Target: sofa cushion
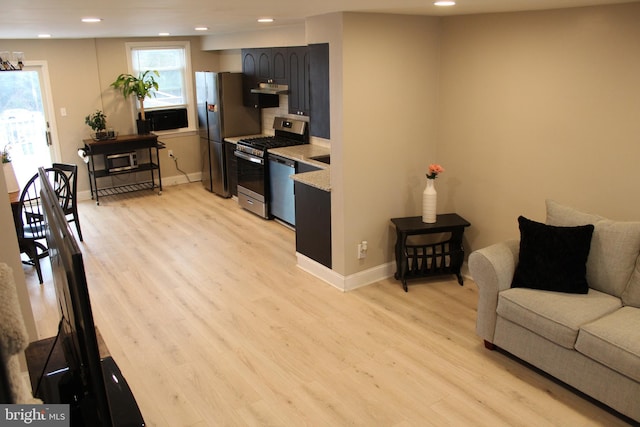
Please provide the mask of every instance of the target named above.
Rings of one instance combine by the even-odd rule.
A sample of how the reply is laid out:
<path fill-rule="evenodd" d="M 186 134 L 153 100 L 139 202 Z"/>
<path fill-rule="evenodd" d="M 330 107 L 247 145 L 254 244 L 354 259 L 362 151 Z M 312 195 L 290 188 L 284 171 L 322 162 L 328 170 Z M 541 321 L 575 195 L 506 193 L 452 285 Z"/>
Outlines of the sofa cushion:
<path fill-rule="evenodd" d="M 621 307 L 621 302 L 619 298 L 592 289 L 586 294 L 572 294 L 521 288 L 513 288 L 499 292 L 497 311 L 498 315 L 531 331 L 567 349 L 573 349 L 581 326 L 591 322 L 613 312 Z"/>
<path fill-rule="evenodd" d="M 594 214 L 582 212 L 549 199 L 545 200 L 546 208 L 546 223 L 550 225 L 563 226 L 572 226 L 588 224 L 593 224 L 606 218 Z"/>
<path fill-rule="evenodd" d="M 636 265 L 628 284 L 621 296 L 623 304 L 627 306 L 631 306 L 635 307 L 640 308 L 640 255 L 636 261 Z"/>
<path fill-rule="evenodd" d="M 521 287 L 563 292 L 585 294 L 588 290 L 588 285 L 586 277 L 586 263 L 589 251 L 594 226 L 592 224 L 573 227 L 552 226 L 530 220 L 520 215 L 518 221 L 521 234 L 520 243 L 519 258 L 512 282 L 512 287 Z"/>
<path fill-rule="evenodd" d="M 610 314 L 583 326 L 579 332 L 575 348 L 581 353 L 636 381 L 640 382 L 640 309 L 633 307 L 624 307 Z"/>
<path fill-rule="evenodd" d="M 546 224 L 560 226 L 572 226 L 588 224 L 594 224 L 595 228 L 593 234 L 589 256 L 586 265 L 586 277 L 590 287 L 612 295 L 620 297 L 628 284 L 640 251 L 640 222 L 626 222 L 609 220 L 596 215 L 581 212 L 548 199 L 546 202 L 547 216 Z"/>

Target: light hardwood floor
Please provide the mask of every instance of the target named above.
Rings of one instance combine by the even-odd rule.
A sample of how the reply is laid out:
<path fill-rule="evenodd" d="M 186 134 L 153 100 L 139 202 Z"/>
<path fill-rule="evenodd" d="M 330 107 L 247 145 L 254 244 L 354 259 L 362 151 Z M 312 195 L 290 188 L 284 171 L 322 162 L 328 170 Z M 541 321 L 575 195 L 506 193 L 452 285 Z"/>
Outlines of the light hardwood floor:
<path fill-rule="evenodd" d="M 469 279 L 462 288 L 452 279 L 411 282 L 408 294 L 391 278 L 345 294 L 296 267 L 294 232 L 275 222 L 266 221 L 240 209 L 235 201 L 207 193 L 199 183 L 167 187 L 161 196 L 146 192 L 102 199 L 99 207 L 89 200 L 79 205 L 84 237 L 83 250 L 95 321 L 110 351 L 126 377 L 149 426 L 468 426 L 619 426 L 627 424 L 600 407 L 499 352 L 486 350 L 475 333 L 476 285 Z M 44 260 L 45 284 L 39 285 L 33 268 L 24 267 L 40 338 L 55 335 L 58 318 L 48 262 Z"/>

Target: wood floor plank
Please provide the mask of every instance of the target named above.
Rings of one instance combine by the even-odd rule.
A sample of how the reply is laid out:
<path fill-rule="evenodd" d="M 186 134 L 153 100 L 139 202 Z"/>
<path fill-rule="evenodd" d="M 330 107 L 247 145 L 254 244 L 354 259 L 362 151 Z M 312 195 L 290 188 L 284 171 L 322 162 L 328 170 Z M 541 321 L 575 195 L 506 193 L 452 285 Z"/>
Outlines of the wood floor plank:
<path fill-rule="evenodd" d="M 84 240 L 82 244 L 95 321 L 112 354 L 128 380 L 149 426 L 341 426 L 350 425 L 383 426 L 513 426 L 623 426 L 625 422 L 608 411 L 502 353 L 486 350 L 475 333 L 477 288 L 469 278 L 461 288 L 454 277 L 410 282 L 408 294 L 391 278 L 344 294 L 296 266 L 294 232 L 278 223 L 262 219 L 238 207 L 234 200 L 217 197 L 195 183 L 165 188 L 161 196 L 147 192 L 101 199 L 100 207 L 89 201 L 79 204 Z M 57 315 L 50 268 L 44 260 L 45 284 L 39 285 L 32 268 L 24 267 L 40 338 L 54 335 L 57 328 Z"/>

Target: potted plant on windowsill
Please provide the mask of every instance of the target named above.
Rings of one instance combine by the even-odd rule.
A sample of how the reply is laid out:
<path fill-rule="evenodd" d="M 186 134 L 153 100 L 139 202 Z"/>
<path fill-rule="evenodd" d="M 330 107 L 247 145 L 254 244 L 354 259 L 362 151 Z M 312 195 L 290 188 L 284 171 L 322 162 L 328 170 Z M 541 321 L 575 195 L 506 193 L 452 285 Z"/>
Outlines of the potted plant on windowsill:
<path fill-rule="evenodd" d="M 119 90 L 126 99 L 133 94 L 140 104 L 140 117 L 137 121 L 138 134 L 148 134 L 150 131 L 150 123 L 145 119 L 144 100 L 148 97 L 155 96 L 155 93 L 158 89 L 158 84 L 154 78 L 160 76 L 157 70 L 148 70 L 140 73 L 137 77 L 131 74 L 120 74 L 117 78 L 110 86 Z"/>
<path fill-rule="evenodd" d="M 115 138 L 115 134 L 113 130 L 107 130 L 106 121 L 106 115 L 100 110 L 96 110 L 95 112 L 85 117 L 85 123 L 95 132 L 90 136 L 95 140 L 104 140 L 111 139 Z"/>
<path fill-rule="evenodd" d="M 9 143 L 4 148 L 0 150 L 0 154 L 2 165 L 4 175 L 8 192 L 10 193 L 19 191 L 19 187 L 16 176 L 15 171 L 12 164 L 9 149 Z"/>

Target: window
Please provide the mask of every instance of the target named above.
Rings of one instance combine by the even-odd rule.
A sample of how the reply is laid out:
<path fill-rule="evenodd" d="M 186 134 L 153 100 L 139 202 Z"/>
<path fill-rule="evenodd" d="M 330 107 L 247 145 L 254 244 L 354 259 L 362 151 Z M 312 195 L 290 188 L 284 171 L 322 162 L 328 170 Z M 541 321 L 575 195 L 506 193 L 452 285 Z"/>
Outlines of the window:
<path fill-rule="evenodd" d="M 147 70 L 157 70 L 160 76 L 156 78 L 159 88 L 154 97 L 145 98 L 145 111 L 150 111 L 168 108 L 186 108 L 189 125 L 188 130 L 195 130 L 195 111 L 191 101 L 193 90 L 190 51 L 190 43 L 186 41 L 155 42 L 127 43 L 130 74 L 136 75 Z"/>

